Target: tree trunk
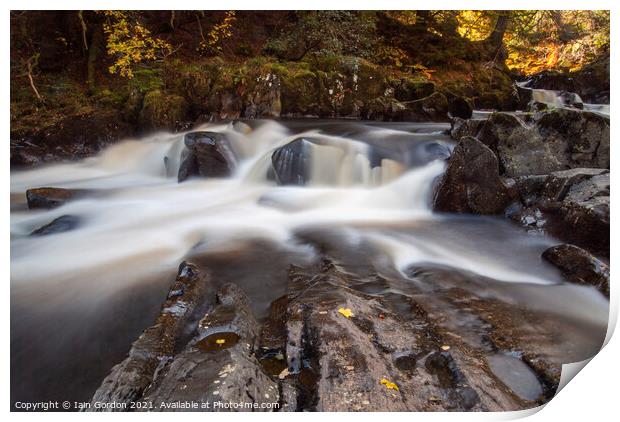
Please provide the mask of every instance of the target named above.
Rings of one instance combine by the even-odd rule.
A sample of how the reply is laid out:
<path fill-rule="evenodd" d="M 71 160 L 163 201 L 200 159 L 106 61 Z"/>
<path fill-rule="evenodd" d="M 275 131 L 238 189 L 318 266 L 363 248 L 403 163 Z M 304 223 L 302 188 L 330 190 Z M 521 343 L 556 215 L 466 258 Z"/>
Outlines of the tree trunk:
<path fill-rule="evenodd" d="M 492 32 L 487 39 L 487 41 L 496 51 L 500 50 L 504 46 L 503 41 L 504 36 L 511 18 L 509 11 L 500 11 L 497 18 L 494 28 Z"/>
<path fill-rule="evenodd" d="M 91 28 L 92 33 L 90 45 L 88 49 L 87 70 L 87 83 L 89 91 L 92 92 L 95 88 L 95 80 L 97 60 L 99 57 L 103 47 L 104 37 L 102 25 L 93 25 Z"/>

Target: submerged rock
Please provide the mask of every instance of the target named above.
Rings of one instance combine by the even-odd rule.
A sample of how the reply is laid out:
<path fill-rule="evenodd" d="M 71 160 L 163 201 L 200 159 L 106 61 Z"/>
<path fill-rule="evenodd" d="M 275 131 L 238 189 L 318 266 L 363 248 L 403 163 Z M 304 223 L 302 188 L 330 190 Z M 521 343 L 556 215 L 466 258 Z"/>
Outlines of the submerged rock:
<path fill-rule="evenodd" d="M 209 280 L 208 275 L 201 271 L 193 264 L 186 261 L 179 266 L 177 278 L 172 286 L 157 318 L 154 325 L 146 329 L 140 337 L 133 343 L 126 359 L 114 367 L 94 394 L 91 402 L 94 409 L 94 403 L 123 403 L 128 404 L 141 398 L 145 390 L 151 383 L 160 367 L 178 351 L 180 347 L 187 342 L 187 337 L 196 318 L 196 312 L 200 311 L 204 305 L 204 296 Z"/>
<path fill-rule="evenodd" d="M 609 266 L 586 251 L 576 246 L 568 244 L 562 244 L 548 249 L 543 252 L 542 257 L 549 262 L 558 267 L 567 279 L 574 283 L 593 286 L 600 291 L 609 299 Z"/>
<path fill-rule="evenodd" d="M 448 167 L 437 188 L 434 200 L 434 210 L 442 212 L 485 214 L 496 214 L 501 213 L 513 202 L 517 199 L 516 190 L 510 187 L 500 178 L 497 158 L 489 148 L 473 137 L 464 137 L 456 146 L 448 163 Z"/>
<path fill-rule="evenodd" d="M 87 190 L 70 189 L 47 187 L 43 187 L 39 188 L 29 189 L 26 192 L 26 196 L 29 209 L 51 209 L 62 205 L 71 200 L 87 194 Z"/>
<path fill-rule="evenodd" d="M 183 151 L 181 157 L 181 161 L 178 174 L 178 181 L 181 182 L 192 176 L 211 177 L 225 177 L 230 175 L 236 166 L 236 160 L 228 141 L 222 134 L 214 132 L 190 132 L 185 135 L 184 142 L 186 147 Z"/>
<path fill-rule="evenodd" d="M 81 220 L 79 217 L 71 215 L 64 215 L 55 219 L 51 222 L 33 231 L 29 236 L 41 236 L 53 234 L 60 233 L 72 230 L 79 226 Z"/>

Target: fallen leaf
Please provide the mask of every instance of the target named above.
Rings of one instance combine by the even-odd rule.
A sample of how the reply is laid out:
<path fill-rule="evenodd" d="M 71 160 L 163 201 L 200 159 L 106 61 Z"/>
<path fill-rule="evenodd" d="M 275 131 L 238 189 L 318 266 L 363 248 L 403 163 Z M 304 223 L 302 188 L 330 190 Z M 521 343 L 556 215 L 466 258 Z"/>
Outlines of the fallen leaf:
<path fill-rule="evenodd" d="M 387 389 L 391 389 L 394 390 L 399 391 L 399 390 L 398 386 L 394 383 L 384 378 L 380 381 L 381 384 L 386 386 Z"/>
<path fill-rule="evenodd" d="M 220 345 L 224 344 L 226 340 L 224 339 L 216 339 L 216 344 Z"/>
<path fill-rule="evenodd" d="M 442 350 L 446 351 L 450 349 L 450 346 L 446 345 L 442 345 L 441 348 Z"/>
<path fill-rule="evenodd" d="M 346 308 L 346 309 L 341 307 L 341 308 L 338 309 L 338 312 L 347 318 L 354 316 L 354 315 L 351 310 L 352 309 Z"/>
<path fill-rule="evenodd" d="M 382 319 L 386 318 L 385 317 L 385 316 L 382 312 L 380 315 L 379 313 L 379 318 Z"/>
<path fill-rule="evenodd" d="M 279 379 L 284 379 L 289 375 L 289 371 L 288 368 L 283 369 L 281 372 L 278 376 Z"/>

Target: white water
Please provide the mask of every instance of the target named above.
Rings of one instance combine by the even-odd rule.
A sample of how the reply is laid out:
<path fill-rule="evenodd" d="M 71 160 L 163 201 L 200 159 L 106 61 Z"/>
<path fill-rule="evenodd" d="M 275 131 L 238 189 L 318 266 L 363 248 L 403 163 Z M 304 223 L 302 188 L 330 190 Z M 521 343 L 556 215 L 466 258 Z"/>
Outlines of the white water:
<path fill-rule="evenodd" d="M 108 284 L 131 282 L 120 275 L 130 273 L 139 278 L 163 266 L 174 266 L 199 243 L 203 249 L 216 250 L 240 239 L 261 238 L 298 248 L 293 236 L 297 230 L 335 226 L 360 225 L 373 227 L 401 222 L 441 220 L 431 213 L 429 204 L 432 182 L 444 170 L 444 161 L 435 160 L 410 170 L 394 160 L 383 159 L 381 167 L 370 168 L 368 144 L 351 139 L 323 134 L 316 130 L 293 135 L 283 126 L 274 122 L 267 122 L 246 134 L 225 125 L 211 126 L 207 130 L 223 132 L 229 139 L 239 163 L 236 173 L 229 179 L 194 179 L 178 184 L 175 177 L 184 136 L 159 134 L 140 140 L 131 140 L 112 146 L 96 157 L 75 163 L 53 165 L 11 175 L 11 190 L 15 194 L 32 187 L 47 186 L 102 190 L 99 196 L 74 201 L 51 211 L 13 212 L 11 220 L 12 234 L 12 283 L 39 283 L 51 280 L 82 278 L 97 279 L 104 274 Z M 360 236 L 369 242 L 382 245 L 399 270 L 418 262 L 449 265 L 499 280 L 538 283 L 556 282 L 526 271 L 516 271 L 508 265 L 473 251 L 460 251 L 418 240 L 386 239 L 360 229 Z M 277 186 L 266 177 L 272 151 L 300 136 L 321 138 L 326 145 L 312 146 L 312 174 L 309 186 L 300 187 Z M 27 237 L 31 231 L 62 215 L 81 216 L 83 223 L 77 230 L 41 237 Z M 168 156 L 168 176 L 163 162 Z M 380 134 L 383 129 L 373 129 Z"/>
<path fill-rule="evenodd" d="M 429 287 L 409 273 L 410 267 L 448 267 L 469 275 L 457 283 L 484 298 L 490 296 L 554 314 L 574 344 L 590 353 L 607 324 L 608 301 L 594 288 L 563 284 L 558 272 L 540 260 L 541 252 L 557 241 L 528 235 L 504 219 L 472 216 L 433 215 L 429 204 L 433 181 L 444 172 L 444 161 L 432 159 L 432 148 L 451 145 L 440 124 L 411 124 L 313 123 L 310 131 L 265 121 L 249 132 L 246 127 L 216 125 L 199 128 L 226 133 L 238 164 L 234 175 L 228 178 L 192 179 L 177 184 L 178 161 L 183 147 L 183 135 L 158 134 L 139 140 L 129 140 L 110 147 L 97 156 L 80 162 L 53 165 L 11 174 L 11 355 L 17 395 L 37 399 L 72 390 L 76 397 L 95 388 L 111 365 L 118 362 L 139 333 L 151 322 L 180 261 L 191 256 L 216 256 L 215 275 L 240 284 L 261 313 L 286 290 L 286 270 L 292 256 L 310 262 L 317 258 L 320 247 L 327 246 L 331 257 L 342 258 L 355 269 L 369 266 L 390 281 L 389 293 L 414 294 Z M 299 137 L 321 141 L 311 148 L 311 180 L 307 186 L 278 186 L 267 177 L 273 150 Z M 44 186 L 91 189 L 97 192 L 52 210 L 27 210 L 23 201 L 24 190 Z M 80 224 L 75 230 L 44 236 L 28 236 L 33 230 L 64 214 L 80 217 Z M 279 246 L 277 252 L 264 252 L 257 248 L 242 248 L 255 239 Z M 381 150 L 381 160 L 372 153 Z"/>
<path fill-rule="evenodd" d="M 530 89 L 532 92 L 532 100 L 536 102 L 547 104 L 553 107 L 562 107 L 571 106 L 567 102 L 563 92 L 561 91 L 541 89 L 529 88 L 528 86 L 529 80 L 518 84 L 521 88 Z M 589 111 L 607 116 L 610 116 L 610 104 L 597 104 L 583 103 L 583 110 Z M 581 101 L 579 95 L 572 93 L 576 101 Z"/>

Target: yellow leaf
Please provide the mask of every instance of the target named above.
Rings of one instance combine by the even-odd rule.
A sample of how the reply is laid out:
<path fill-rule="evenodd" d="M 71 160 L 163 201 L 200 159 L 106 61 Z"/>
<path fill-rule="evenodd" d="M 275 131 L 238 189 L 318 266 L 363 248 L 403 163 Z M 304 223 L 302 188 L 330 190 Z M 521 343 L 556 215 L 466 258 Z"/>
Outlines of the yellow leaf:
<path fill-rule="evenodd" d="M 449 350 L 450 348 L 451 347 L 447 345 L 443 345 L 442 347 L 441 345 L 441 349 L 445 351 Z"/>
<path fill-rule="evenodd" d="M 399 391 L 399 390 L 398 386 L 394 383 L 390 381 L 385 378 L 384 378 L 380 380 L 380 382 L 381 384 L 386 386 L 387 389 L 391 389 L 394 390 Z"/>
<path fill-rule="evenodd" d="M 216 339 L 216 344 L 221 345 L 225 343 L 225 339 Z"/>
<path fill-rule="evenodd" d="M 347 318 L 354 316 L 354 315 L 351 310 L 352 309 L 346 308 L 346 309 L 341 307 L 341 308 L 338 309 L 338 312 Z"/>

